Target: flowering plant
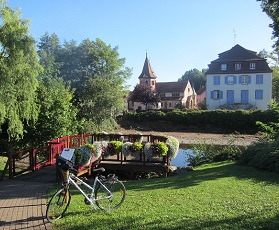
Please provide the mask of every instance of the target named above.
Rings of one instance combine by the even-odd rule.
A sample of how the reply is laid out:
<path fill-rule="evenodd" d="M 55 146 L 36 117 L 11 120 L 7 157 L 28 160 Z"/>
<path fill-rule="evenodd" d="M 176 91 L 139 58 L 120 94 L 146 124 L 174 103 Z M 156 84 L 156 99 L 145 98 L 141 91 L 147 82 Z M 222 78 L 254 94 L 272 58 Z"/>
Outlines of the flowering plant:
<path fill-rule="evenodd" d="M 93 145 L 95 148 L 96 149 L 94 153 L 96 159 L 97 159 L 104 153 L 106 148 L 107 148 L 108 142 L 106 141 L 95 141 L 93 144 Z"/>
<path fill-rule="evenodd" d="M 174 137 L 170 136 L 169 135 L 167 140 L 166 143 L 168 147 L 168 151 L 169 155 L 171 158 L 175 158 L 176 157 L 179 150 L 179 141 Z"/>
<path fill-rule="evenodd" d="M 137 142 L 131 143 L 133 142 L 125 142 L 122 146 L 122 151 L 124 155 L 124 156 L 128 156 L 132 154 L 130 153 L 139 152 L 142 150 L 143 145 L 141 143 Z"/>
<path fill-rule="evenodd" d="M 144 149 L 145 154 L 147 158 L 148 158 L 156 156 L 166 156 L 168 151 L 168 146 L 163 142 L 159 142 L 156 144 L 154 144 L 149 142 L 145 144 Z"/>
<path fill-rule="evenodd" d="M 82 146 L 77 149 L 75 149 L 74 153 L 76 158 L 75 159 L 75 165 L 79 167 L 80 166 L 88 166 L 90 163 L 94 153 L 96 150 L 96 149 L 93 145 L 87 144 L 83 146 Z"/>
<path fill-rule="evenodd" d="M 107 146 L 106 149 L 105 153 L 107 154 L 105 155 L 110 155 L 112 156 L 121 152 L 122 150 L 122 142 L 120 141 L 110 141 Z"/>

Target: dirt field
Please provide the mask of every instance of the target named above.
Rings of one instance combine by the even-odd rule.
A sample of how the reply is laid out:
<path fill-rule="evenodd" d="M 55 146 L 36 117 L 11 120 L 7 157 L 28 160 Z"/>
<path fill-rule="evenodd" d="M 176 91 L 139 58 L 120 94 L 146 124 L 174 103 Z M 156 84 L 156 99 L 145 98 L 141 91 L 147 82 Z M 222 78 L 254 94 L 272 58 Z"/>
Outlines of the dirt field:
<path fill-rule="evenodd" d="M 254 135 L 232 134 L 219 134 L 203 133 L 199 133 L 177 132 L 163 132 L 143 131 L 139 131 L 143 134 L 164 135 L 176 137 L 179 140 L 180 144 L 190 144 L 204 142 L 208 144 L 221 145 L 227 145 L 231 140 L 236 145 L 245 146 L 249 145 L 254 142 L 257 141 L 260 136 L 258 135 Z M 132 134 L 138 132 L 135 130 L 122 130 L 120 131 L 124 134 Z"/>

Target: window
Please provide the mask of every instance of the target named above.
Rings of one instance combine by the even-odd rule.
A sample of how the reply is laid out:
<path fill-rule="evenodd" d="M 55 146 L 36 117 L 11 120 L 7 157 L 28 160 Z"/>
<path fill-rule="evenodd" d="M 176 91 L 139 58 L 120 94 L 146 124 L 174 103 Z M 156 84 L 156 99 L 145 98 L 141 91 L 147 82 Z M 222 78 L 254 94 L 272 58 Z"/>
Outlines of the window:
<path fill-rule="evenodd" d="M 235 66 L 235 70 L 241 70 L 241 64 L 240 63 L 236 63 Z"/>
<path fill-rule="evenodd" d="M 214 85 L 220 85 L 220 76 L 214 76 Z"/>
<path fill-rule="evenodd" d="M 263 99 L 263 90 L 255 90 L 255 99 Z"/>
<path fill-rule="evenodd" d="M 227 64 L 221 64 L 221 70 L 224 70 L 222 71 L 227 70 Z"/>
<path fill-rule="evenodd" d="M 248 75 L 242 75 L 241 78 L 241 84 L 248 84 Z"/>
<path fill-rule="evenodd" d="M 172 107 L 171 101 L 169 104 L 169 107 Z"/>
<path fill-rule="evenodd" d="M 222 99 L 223 97 L 223 91 L 217 90 L 213 90 L 215 91 L 211 91 L 211 99 L 218 100 L 218 99 Z"/>
<path fill-rule="evenodd" d="M 256 84 L 263 84 L 263 75 L 256 75 Z"/>
<path fill-rule="evenodd" d="M 155 81 L 152 81 L 152 85 L 155 85 Z"/>
<path fill-rule="evenodd" d="M 180 93 L 178 92 L 174 92 L 176 93 L 172 93 L 172 95 L 173 97 L 178 96 L 180 96 Z"/>
<path fill-rule="evenodd" d="M 227 84 L 232 84 L 230 85 L 234 84 L 234 76 L 227 76 Z"/>
<path fill-rule="evenodd" d="M 255 70 L 256 68 L 256 63 L 250 63 L 250 68 L 251 70 Z"/>

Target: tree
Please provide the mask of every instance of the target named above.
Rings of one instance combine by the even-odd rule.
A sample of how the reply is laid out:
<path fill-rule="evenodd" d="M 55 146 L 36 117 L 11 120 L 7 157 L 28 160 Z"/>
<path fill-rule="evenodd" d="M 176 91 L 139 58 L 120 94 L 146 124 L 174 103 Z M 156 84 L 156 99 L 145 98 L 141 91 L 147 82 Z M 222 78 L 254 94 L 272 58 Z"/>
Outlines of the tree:
<path fill-rule="evenodd" d="M 128 92 L 125 87 L 125 83 L 131 74 L 131 69 L 124 67 L 125 59 L 123 58 L 119 58 L 118 47 L 113 48 L 109 45 L 106 45 L 102 40 L 98 39 L 95 41 L 91 41 L 88 38 L 79 45 L 80 63 L 81 70 L 77 72 L 81 73 L 76 85 L 76 97 L 79 110 L 79 119 L 85 118 L 87 124 L 89 123 L 93 123 L 96 129 L 108 129 L 115 125 L 115 117 L 124 110 L 124 98 Z"/>
<path fill-rule="evenodd" d="M 39 86 L 37 90 L 37 102 L 39 109 L 39 113 L 37 121 L 26 127 L 27 133 L 25 139 L 25 143 L 34 146 L 42 146 L 46 144 L 50 140 L 67 135 L 76 134 L 78 129 L 78 123 L 76 119 L 77 109 L 73 106 L 71 102 L 73 95 L 69 88 L 65 87 L 64 83 L 62 79 L 53 78 L 45 76 L 39 79 Z"/>
<path fill-rule="evenodd" d="M 15 11 L 2 2 L 0 6 L 1 25 L 0 26 L 0 123 L 2 126 L 2 134 L 7 133 L 7 137 L 10 142 L 22 138 L 24 134 L 24 124 L 36 120 L 38 115 L 36 101 L 36 91 L 38 83 L 37 78 L 42 69 L 38 61 L 38 56 L 35 47 L 34 39 L 30 36 L 28 27 L 29 21 L 22 19 L 20 11 Z"/>
<path fill-rule="evenodd" d="M 202 72 L 195 68 L 194 69 L 187 71 L 182 76 L 178 81 L 187 81 L 189 80 L 192 85 L 197 92 L 202 86 L 205 86 L 206 82 L 205 70 L 202 70 Z"/>
<path fill-rule="evenodd" d="M 40 60 L 40 64 L 44 67 L 43 74 L 44 76 L 53 77 L 57 77 L 60 71 L 60 67 L 62 64 L 57 60 L 61 47 L 58 36 L 55 34 L 50 35 L 46 32 L 40 39 L 39 43 L 38 44 L 38 53 Z"/>
<path fill-rule="evenodd" d="M 152 91 L 151 87 L 144 84 L 137 84 L 132 92 L 129 97 L 129 100 L 135 102 L 139 102 L 145 105 L 146 109 L 148 104 L 152 104 L 156 106 L 160 100 L 160 97 L 158 93 L 153 91 Z"/>
<path fill-rule="evenodd" d="M 263 11 L 264 12 L 272 19 L 273 23 L 270 24 L 270 26 L 273 30 L 273 38 L 275 39 L 274 48 L 279 47 L 279 16 L 278 18 L 279 12 L 279 1 L 277 0 L 256 0 L 261 2 L 261 7 Z"/>

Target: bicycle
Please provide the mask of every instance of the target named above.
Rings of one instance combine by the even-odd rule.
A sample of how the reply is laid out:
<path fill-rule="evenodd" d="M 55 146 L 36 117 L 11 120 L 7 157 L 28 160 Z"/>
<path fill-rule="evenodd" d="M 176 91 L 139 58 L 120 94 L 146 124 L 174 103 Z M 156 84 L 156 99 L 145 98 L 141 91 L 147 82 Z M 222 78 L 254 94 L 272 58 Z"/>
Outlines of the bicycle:
<path fill-rule="evenodd" d="M 90 205 L 95 210 L 97 210 L 94 204 L 95 203 L 101 210 L 105 210 L 109 212 L 120 207 L 124 201 L 126 196 L 126 189 L 123 183 L 119 181 L 115 174 L 109 174 L 107 177 L 99 175 L 104 172 L 106 172 L 104 168 L 95 169 L 93 170 L 96 174 L 94 181 L 93 186 L 91 186 L 83 180 L 75 175 L 78 171 L 72 166 L 74 166 L 72 162 L 62 157 L 58 156 L 57 159 L 57 163 L 58 167 L 64 171 L 66 175 L 65 180 L 62 184 L 62 188 L 55 193 L 47 204 L 46 217 L 48 221 L 53 222 L 61 218 L 65 213 L 71 201 L 70 186 L 71 185 L 78 189 L 80 193 L 84 196 L 84 200 L 85 204 Z M 79 183 L 89 189 L 89 194 L 84 191 L 80 187 L 77 183 Z"/>

